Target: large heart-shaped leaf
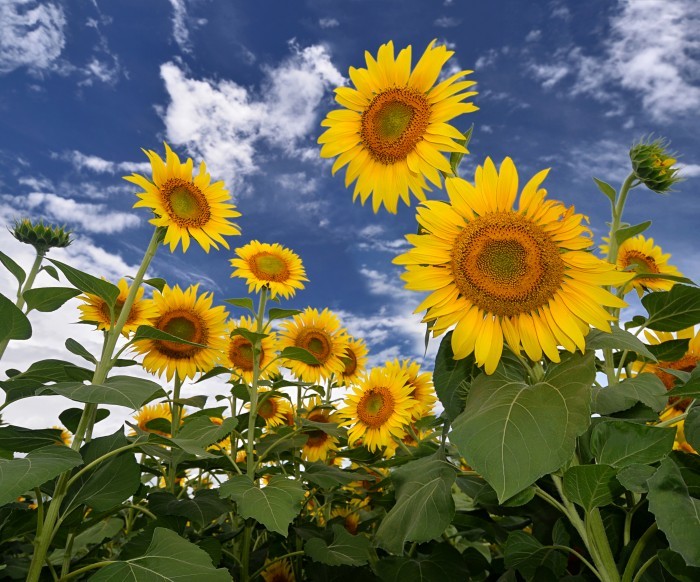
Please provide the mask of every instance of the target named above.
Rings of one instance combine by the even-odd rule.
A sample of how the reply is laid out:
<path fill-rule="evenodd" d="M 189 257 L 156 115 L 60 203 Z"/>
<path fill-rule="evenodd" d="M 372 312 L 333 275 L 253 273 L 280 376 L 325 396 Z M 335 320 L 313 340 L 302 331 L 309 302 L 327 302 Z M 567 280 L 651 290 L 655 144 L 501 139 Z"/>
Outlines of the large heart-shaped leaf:
<path fill-rule="evenodd" d="M 612 420 L 597 424 L 592 431 L 590 443 L 591 450 L 598 463 L 605 464 L 620 468 L 635 464 L 646 464 L 656 462 L 670 453 L 672 449 L 676 432 L 675 428 L 654 427 L 633 422 L 620 420 Z"/>

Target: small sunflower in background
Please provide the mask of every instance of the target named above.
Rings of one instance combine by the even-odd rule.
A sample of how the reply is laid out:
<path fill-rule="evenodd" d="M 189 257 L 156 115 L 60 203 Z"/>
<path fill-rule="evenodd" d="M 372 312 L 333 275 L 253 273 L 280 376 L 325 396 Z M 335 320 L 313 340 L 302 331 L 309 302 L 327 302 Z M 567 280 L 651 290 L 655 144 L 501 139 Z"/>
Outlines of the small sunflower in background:
<path fill-rule="evenodd" d="M 144 406 L 137 411 L 133 418 L 138 428 L 145 432 L 150 432 L 168 437 L 170 436 L 170 432 L 161 431 L 154 428 L 149 428 L 148 425 L 151 421 L 158 419 L 165 421 L 170 425 L 172 422 L 172 412 L 169 403 L 158 403 Z M 184 409 L 181 414 L 183 418 L 185 414 Z"/>
<path fill-rule="evenodd" d="M 260 574 L 265 582 L 296 582 L 296 581 L 291 562 L 285 558 L 285 559 L 273 561 L 267 560 L 265 568 Z"/>
<path fill-rule="evenodd" d="M 309 351 L 317 360 L 319 364 L 311 364 L 295 360 L 289 360 L 282 364 L 289 368 L 296 377 L 306 382 L 317 383 L 322 380 L 329 378 L 332 374 L 341 375 L 345 368 L 344 359 L 348 345 L 348 337 L 337 316 L 327 309 L 320 312 L 316 309 L 308 308 L 291 319 L 281 323 L 279 349 L 283 350 L 287 347 L 298 347 Z"/>
<path fill-rule="evenodd" d="M 629 271 L 636 275 L 642 275 L 630 282 L 625 288 L 625 293 L 635 289 L 640 297 L 648 290 L 655 291 L 666 291 L 671 289 L 675 283 L 674 281 L 653 277 L 646 278 L 642 276 L 648 274 L 661 274 L 682 277 L 682 273 L 673 265 L 668 264 L 671 255 L 662 251 L 661 247 L 655 244 L 653 238 L 646 238 L 640 234 L 625 241 L 619 246 L 616 263 L 619 269 Z M 603 244 L 600 249 L 605 255 L 608 251 L 609 244 Z M 604 241 L 609 242 L 606 237 Z"/>
<path fill-rule="evenodd" d="M 135 342 L 133 347 L 137 353 L 144 354 L 143 367 L 148 371 L 157 375 L 165 374 L 169 382 L 177 372 L 180 379 L 193 378 L 200 372 L 207 372 L 217 364 L 226 347 L 225 324 L 228 315 L 223 306 L 212 307 L 213 297 L 211 293 L 198 294 L 198 285 L 191 286 L 183 291 L 179 286 L 170 287 L 166 285 L 161 292 L 154 293 L 154 300 L 158 314 L 153 323 L 153 327 L 199 346 L 158 339 L 146 339 Z"/>
<path fill-rule="evenodd" d="M 399 199 L 410 206 L 410 191 L 418 200 L 425 201 L 425 191 L 430 189 L 425 179 L 441 187 L 440 171 L 449 175 L 453 172 L 444 152 L 469 153 L 459 142 L 465 136 L 448 122 L 458 116 L 478 110 L 474 104 L 464 100 L 475 95 L 475 91 L 467 91 L 477 82 L 463 79 L 473 71 L 462 70 L 437 83 L 444 65 L 454 53 L 432 41 L 412 70 L 412 47 L 405 47 L 395 58 L 393 41 L 379 47 L 376 60 L 369 52 L 365 53 L 367 68 L 350 68 L 349 75 L 354 87 L 336 88 L 336 100 L 343 108 L 329 112 L 321 125 L 328 128 L 317 141 L 322 145 L 320 155 L 324 158 L 337 157 L 332 169 L 333 174 L 347 165 L 345 181 L 347 187 L 355 181 L 354 199 L 359 197 L 363 205 L 371 194 L 374 213 L 383 205 L 390 213 L 396 213 Z"/>
<path fill-rule="evenodd" d="M 224 363 L 243 379 L 246 383 L 251 384 L 253 379 L 253 370 L 254 366 L 253 347 L 250 341 L 241 335 L 230 335 L 235 329 L 240 328 L 253 332 L 257 331 L 257 324 L 250 318 L 244 316 L 237 320 L 231 320 L 227 325 L 227 331 L 229 335 L 228 345 L 225 351 L 225 359 Z M 260 350 L 258 354 L 258 368 L 261 372 L 261 378 L 265 379 L 278 372 L 277 352 L 277 337 L 275 333 L 271 333 L 261 340 Z"/>
<path fill-rule="evenodd" d="M 257 409 L 257 414 L 264 419 L 268 427 L 271 428 L 287 424 L 289 415 L 292 411 L 291 403 L 284 397 L 276 395 L 271 395 L 265 398 L 265 394 L 270 390 L 259 390 L 259 401 Z M 246 407 L 251 406 L 247 403 Z"/>
<path fill-rule="evenodd" d="M 348 341 L 348 344 L 342 359 L 344 363 L 344 368 L 340 376 L 345 385 L 350 385 L 355 381 L 365 372 L 368 350 L 363 339 L 350 337 Z"/>
<path fill-rule="evenodd" d="M 137 292 L 128 316 L 121 332 L 125 337 L 136 330 L 141 325 L 151 325 L 152 321 L 159 315 L 154 302 L 149 299 L 143 299 L 144 288 L 140 287 Z M 109 307 L 104 299 L 90 293 L 86 293 L 78 298 L 84 302 L 77 307 L 81 311 L 80 320 L 95 323 L 98 329 L 106 331 L 110 329 L 112 324 Z M 129 291 L 129 284 L 123 277 L 117 284 L 120 292 L 114 307 L 114 322 L 118 321 Z"/>
<path fill-rule="evenodd" d="M 319 428 L 308 427 L 301 432 L 309 437 L 302 450 L 303 459 L 311 462 L 316 461 L 326 461 L 330 452 L 337 450 L 338 439 Z M 332 408 L 324 407 L 323 403 L 320 398 L 315 397 L 308 403 L 308 411 L 305 415 L 306 420 L 316 423 L 335 423 L 335 414 Z"/>
<path fill-rule="evenodd" d="M 150 208 L 156 216 L 148 222 L 158 227 L 163 227 L 167 229 L 163 242 L 169 245 L 172 253 L 181 242 L 184 253 L 188 248 L 193 237 L 207 253 L 211 247 L 218 249 L 217 242 L 228 249 L 230 244 L 222 237 L 241 234 L 239 228 L 229 220 L 241 215 L 230 202 L 231 198 L 222 181 L 211 183 L 211 176 L 207 171 L 205 163 L 201 162 L 198 174 L 193 176 L 193 162 L 190 157 L 183 163 L 167 144 L 164 144 L 166 153 L 165 161 L 153 150 L 143 150 L 148 157 L 152 167 L 152 180 L 135 173 L 124 178 L 142 188 L 143 192 L 136 194 L 141 199 L 133 206 Z"/>
<path fill-rule="evenodd" d="M 407 383 L 411 389 L 410 396 L 415 401 L 411 413 L 413 418 L 416 419 L 432 414 L 434 405 L 438 401 L 433 387 L 432 374 L 425 372 L 421 373 L 419 364 L 406 359 L 400 362 L 396 360 L 386 363 L 386 367 L 396 371 L 407 375 Z"/>
<path fill-rule="evenodd" d="M 405 426 L 411 422 L 411 411 L 416 404 L 410 395 L 412 388 L 408 382 L 409 376 L 397 367 L 387 367 L 373 369 L 361 379 L 345 398 L 345 407 L 338 412 L 345 419 L 340 426 L 348 426 L 348 440 L 351 444 L 361 439 L 364 446 L 373 452 L 379 449 L 391 447 L 394 437 L 401 439 L 405 436 Z"/>
<path fill-rule="evenodd" d="M 477 364 L 491 375 L 500 361 L 504 340 L 517 355 L 523 350 L 532 361 L 539 361 L 544 354 L 555 363 L 560 361 L 558 345 L 571 352 L 585 349 L 585 338 L 591 325 L 610 333 L 610 321 L 614 319 L 604 306 L 619 308 L 628 305 L 602 287 L 627 283 L 633 275 L 618 271 L 615 266 L 587 252 L 592 244 L 590 229 L 583 224 L 585 217 L 556 200 L 545 200 L 547 191 L 540 187 L 549 170 L 538 172 L 522 189 L 516 210 L 519 187 L 517 171 L 511 159 L 506 157 L 498 171 L 488 157 L 484 165 L 476 169 L 474 185 L 458 177 L 445 180 L 450 202 L 430 201 L 419 207 L 417 219 L 424 233 L 405 237 L 415 247 L 394 259 L 394 263 L 406 266 L 403 276 L 407 289 L 431 292 L 415 311 L 427 310 L 423 321 L 435 320 L 432 330 L 436 337 L 456 325 L 451 342 L 455 359 L 462 359 L 474 352 Z"/>
<path fill-rule="evenodd" d="M 60 436 L 60 440 L 63 445 L 70 447 L 72 442 L 72 434 L 65 428 L 61 426 L 54 426 L 51 428 L 61 431 Z"/>
<path fill-rule="evenodd" d="M 235 250 L 238 257 L 230 260 L 231 265 L 235 268 L 231 276 L 246 279 L 249 294 L 254 291 L 259 292 L 265 286 L 269 287 L 271 299 L 281 296 L 287 299 L 294 296 L 296 291 L 304 288 L 303 282 L 308 281 L 301 259 L 297 254 L 277 243 L 271 244 L 252 241 L 250 243 Z"/>

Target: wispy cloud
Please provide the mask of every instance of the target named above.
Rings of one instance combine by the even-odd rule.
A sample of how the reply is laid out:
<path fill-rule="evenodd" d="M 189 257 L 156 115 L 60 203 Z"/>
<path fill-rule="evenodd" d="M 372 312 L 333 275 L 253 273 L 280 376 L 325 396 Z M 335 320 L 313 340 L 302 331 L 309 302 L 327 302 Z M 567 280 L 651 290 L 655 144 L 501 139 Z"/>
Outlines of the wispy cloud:
<path fill-rule="evenodd" d="M 136 172 L 146 173 L 150 173 L 151 167 L 149 162 L 115 162 L 106 160 L 98 156 L 85 154 L 76 150 L 73 150 L 57 156 L 64 160 L 70 162 L 78 171 L 87 170 L 96 173 L 105 173 L 112 174 Z"/>
<path fill-rule="evenodd" d="M 319 24 L 321 28 L 326 29 L 338 27 L 340 23 L 337 18 L 329 17 L 323 17 L 319 19 Z"/>
<path fill-rule="evenodd" d="M 433 24 L 437 27 L 446 28 L 450 28 L 459 26 L 461 24 L 461 20 L 457 18 L 449 16 L 443 16 L 434 20 Z"/>
<path fill-rule="evenodd" d="M 180 49 L 184 52 L 191 52 L 191 49 L 189 35 L 189 30 L 187 24 L 187 8 L 185 0 L 169 0 L 173 10 L 172 20 L 173 30 L 173 36 Z"/>

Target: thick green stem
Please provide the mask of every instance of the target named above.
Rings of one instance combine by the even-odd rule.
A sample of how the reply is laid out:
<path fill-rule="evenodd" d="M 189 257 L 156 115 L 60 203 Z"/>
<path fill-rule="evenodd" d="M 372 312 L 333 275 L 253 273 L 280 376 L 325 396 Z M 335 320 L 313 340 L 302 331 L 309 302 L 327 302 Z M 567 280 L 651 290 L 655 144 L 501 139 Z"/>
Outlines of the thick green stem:
<path fill-rule="evenodd" d="M 174 384 L 172 401 L 171 420 L 171 437 L 174 438 L 178 435 L 181 413 L 180 394 L 182 382 L 177 371 L 174 378 Z M 171 493 L 175 493 L 175 487 L 177 467 L 177 463 L 175 460 L 175 449 L 171 447 L 170 465 L 168 475 L 168 487 Z"/>
<path fill-rule="evenodd" d="M 600 513 L 596 507 L 587 512 L 586 521 L 586 526 L 590 544 L 596 548 L 596 552 L 600 561 L 599 570 L 604 579 L 613 582 L 619 582 L 620 578 L 616 562 L 615 562 Z"/>
<path fill-rule="evenodd" d="M 65 577 L 69 573 L 70 569 L 71 557 L 74 538 L 75 540 L 75 535 L 72 530 L 68 535 L 64 552 L 64 557 L 61 570 L 61 577 Z"/>
<path fill-rule="evenodd" d="M 658 529 L 656 523 L 653 523 L 645 532 L 637 542 L 629 558 L 622 577 L 622 582 L 632 582 L 634 571 L 639 560 L 648 542 L 656 533 Z M 645 564 L 647 568 L 649 566 Z"/>
<path fill-rule="evenodd" d="M 615 205 L 613 207 L 613 214 L 609 236 L 610 238 L 607 258 L 610 263 L 616 263 L 619 246 L 616 239 L 616 235 L 622 223 L 622 217 L 629 192 L 635 185 L 634 183 L 636 179 L 635 174 L 631 173 L 626 179 L 623 184 L 618 195 Z"/>
<path fill-rule="evenodd" d="M 248 518 L 243 533 L 243 542 L 241 552 L 241 557 L 240 561 L 241 565 L 241 574 L 240 578 L 241 582 L 248 582 L 250 579 L 249 569 L 250 557 L 251 542 L 253 529 L 252 520 Z"/>
<path fill-rule="evenodd" d="M 259 360 L 260 346 L 260 342 L 256 341 L 253 347 L 253 375 L 252 384 L 250 392 L 250 409 L 246 447 L 247 459 L 247 475 L 254 480 L 255 462 L 254 457 L 255 433 L 255 425 L 257 418 L 258 392 L 258 385 L 260 373 Z M 264 326 L 264 318 L 267 299 L 267 287 L 263 287 L 260 294 L 259 305 L 256 317 L 256 333 L 262 333 Z"/>

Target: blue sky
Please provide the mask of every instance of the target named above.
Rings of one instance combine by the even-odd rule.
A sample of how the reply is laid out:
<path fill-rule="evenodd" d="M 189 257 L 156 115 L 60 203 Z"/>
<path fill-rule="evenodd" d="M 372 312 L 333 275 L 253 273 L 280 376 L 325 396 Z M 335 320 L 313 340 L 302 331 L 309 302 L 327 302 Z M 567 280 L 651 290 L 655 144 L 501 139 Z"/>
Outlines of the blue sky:
<path fill-rule="evenodd" d="M 235 248 L 252 239 L 281 243 L 301 254 L 311 283 L 289 304 L 295 308 L 328 306 L 339 312 L 352 332 L 366 337 L 378 364 L 388 356 L 421 357 L 423 330 L 412 310 L 420 298 L 402 289 L 399 272 L 389 261 L 405 247 L 403 234 L 415 231 L 415 209 L 403 207 L 395 217 L 353 203 L 340 175 L 331 178 L 329 162 L 318 159 L 319 122 L 333 105 L 332 89 L 346 81 L 348 67 L 363 65 L 363 52 L 392 39 L 398 48 L 411 43 L 417 56 L 433 37 L 457 51 L 446 67 L 475 69 L 480 111 L 456 120 L 460 129 L 476 124 L 470 154 L 461 169 L 467 179 L 486 156 L 513 158 L 523 180 L 544 167 L 553 168 L 546 183 L 551 197 L 563 200 L 589 216 L 598 236 L 603 234 L 608 208 L 589 177 L 594 175 L 617 186 L 629 170 L 627 151 L 635 140 L 651 133 L 669 138 L 681 157 L 686 179 L 669 198 L 636 189 L 629 204 L 628 221 L 654 220 L 649 232 L 687 276 L 700 279 L 696 226 L 700 217 L 700 154 L 697 147 L 700 103 L 700 67 L 698 60 L 700 6 L 693 0 L 630 0 L 577 2 L 496 0 L 489 2 L 396 0 L 261 2 L 198 0 L 61 1 L 5 0 L 0 4 L 0 221 L 27 214 L 73 227 L 79 239 L 68 251 L 54 255 L 110 279 L 133 273 L 150 234 L 146 211 L 132 209 L 135 189 L 120 176 L 148 169 L 140 147 L 161 150 L 164 139 L 180 154 L 206 160 L 215 179 L 225 179 L 241 212 L 242 236 L 230 241 Z M 229 278 L 231 251 L 205 253 L 194 246 L 185 255 L 161 249 L 151 273 L 184 285 L 200 281 L 220 299 L 244 295 L 244 285 Z M 81 325 L 62 331 L 78 314 L 69 307 L 51 321 L 35 348 L 65 357 L 61 344 L 69 334 L 85 336 Z M 32 258 L 6 234 L 0 234 L 2 249 L 25 261 Z M 8 362 L 19 365 L 37 358 L 16 346 L 7 353 Z M 10 277 L 1 274 L 0 291 L 10 294 Z"/>

